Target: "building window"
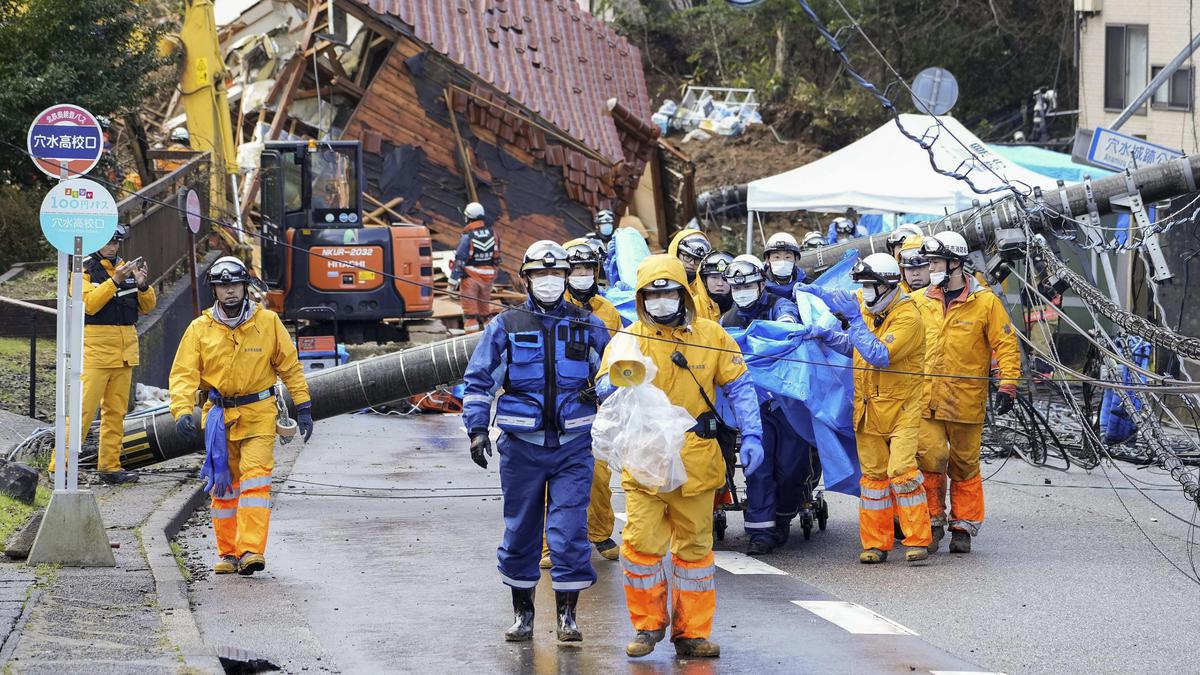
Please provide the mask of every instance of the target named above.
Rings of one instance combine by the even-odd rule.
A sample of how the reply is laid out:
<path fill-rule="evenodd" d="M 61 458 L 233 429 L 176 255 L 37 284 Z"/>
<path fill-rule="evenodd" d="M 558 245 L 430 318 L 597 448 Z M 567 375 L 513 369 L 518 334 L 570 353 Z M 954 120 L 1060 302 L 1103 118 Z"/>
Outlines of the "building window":
<path fill-rule="evenodd" d="M 1191 111 L 1193 103 L 1194 81 L 1193 76 L 1195 71 L 1190 67 L 1180 67 L 1171 76 L 1168 81 L 1164 82 L 1154 94 L 1152 100 L 1152 108 L 1159 109 Z M 1152 71 L 1152 77 L 1158 75 L 1162 70 L 1164 66 L 1153 66 Z"/>
<path fill-rule="evenodd" d="M 1148 27 L 1143 25 L 1106 25 L 1105 59 L 1105 81 L 1104 104 L 1106 109 L 1121 110 L 1139 94 L 1143 91 L 1148 82 L 1149 67 L 1148 56 Z M 1145 114 L 1144 106 L 1138 113 Z"/>

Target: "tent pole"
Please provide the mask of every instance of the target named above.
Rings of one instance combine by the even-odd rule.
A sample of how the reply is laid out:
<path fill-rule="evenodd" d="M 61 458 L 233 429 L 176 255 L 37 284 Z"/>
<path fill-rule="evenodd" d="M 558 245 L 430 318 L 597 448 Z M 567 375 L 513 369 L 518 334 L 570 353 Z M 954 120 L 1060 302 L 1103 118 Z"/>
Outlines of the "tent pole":
<path fill-rule="evenodd" d="M 753 224 L 755 212 L 752 210 L 747 210 L 746 235 L 746 254 L 752 254 L 753 244 Z"/>

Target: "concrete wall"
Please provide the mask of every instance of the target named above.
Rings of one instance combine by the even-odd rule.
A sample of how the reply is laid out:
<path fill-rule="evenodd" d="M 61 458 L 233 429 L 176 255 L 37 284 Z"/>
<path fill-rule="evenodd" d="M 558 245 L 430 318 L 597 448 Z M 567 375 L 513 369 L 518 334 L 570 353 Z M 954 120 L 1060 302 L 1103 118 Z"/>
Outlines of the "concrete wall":
<path fill-rule="evenodd" d="M 134 370 L 133 382 L 166 389 L 171 367 L 177 347 L 187 327 L 193 318 L 190 285 L 186 279 L 181 279 L 159 296 L 157 306 L 153 312 L 141 318 L 138 324 L 140 363 Z M 201 281 L 200 307 L 201 311 L 212 303 L 211 290 Z M 213 251 L 199 265 L 199 270 L 205 270 L 220 254 Z"/>
<path fill-rule="evenodd" d="M 1189 0 L 1103 0 L 1101 12 L 1088 15 L 1080 23 L 1079 126 L 1084 129 L 1110 125 L 1121 111 L 1104 109 L 1105 55 L 1105 25 L 1130 24 L 1147 25 L 1149 62 L 1150 67 L 1166 65 L 1189 41 Z M 1153 142 L 1193 154 L 1200 149 L 1200 125 L 1197 121 L 1196 71 L 1200 71 L 1200 54 L 1194 54 L 1193 102 L 1191 111 L 1155 109 L 1147 103 L 1145 114 L 1134 114 L 1121 128 L 1122 133 L 1144 137 Z M 1200 27 L 1200 7 L 1194 10 L 1193 27 Z M 1130 99 L 1139 92 L 1129 93 Z M 1151 78 L 1148 71 L 1146 81 Z"/>

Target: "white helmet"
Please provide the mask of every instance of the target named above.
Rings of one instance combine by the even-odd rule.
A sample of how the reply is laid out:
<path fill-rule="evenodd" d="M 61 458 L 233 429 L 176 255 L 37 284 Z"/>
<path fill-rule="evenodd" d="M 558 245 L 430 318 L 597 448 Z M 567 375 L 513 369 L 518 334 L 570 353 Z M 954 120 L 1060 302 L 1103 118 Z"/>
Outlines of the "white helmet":
<path fill-rule="evenodd" d="M 483 219 L 485 216 L 485 211 L 483 205 L 477 202 L 472 202 L 467 204 L 463 211 L 465 221 L 469 223 L 473 221 Z"/>
<path fill-rule="evenodd" d="M 520 271 L 523 275 L 528 272 L 543 269 L 559 269 L 569 271 L 571 267 L 569 260 L 569 255 L 565 248 L 556 242 L 549 240 L 540 240 L 531 245 L 525 252 Z"/>
<path fill-rule="evenodd" d="M 818 248 L 826 244 L 825 236 L 821 233 L 816 231 L 810 231 L 802 238 L 802 246 L 806 249 L 811 249 Z"/>
<path fill-rule="evenodd" d="M 773 251 L 789 251 L 795 254 L 799 255 L 801 250 L 794 236 L 786 232 L 777 232 L 771 236 L 768 240 L 764 251 L 764 255 Z"/>
<path fill-rule="evenodd" d="M 851 270 L 851 279 L 857 283 L 882 283 L 890 285 L 896 285 L 900 282 L 901 276 L 899 265 L 894 257 L 885 253 L 874 253 L 859 261 Z"/>
<path fill-rule="evenodd" d="M 837 217 L 832 222 L 835 231 L 844 234 L 853 234 L 856 229 L 854 222 L 845 217 Z"/>
<path fill-rule="evenodd" d="M 180 126 L 172 130 L 170 134 L 170 140 L 173 142 L 177 142 L 188 143 L 190 140 L 190 135 L 188 130 L 186 127 Z"/>
<path fill-rule="evenodd" d="M 949 231 L 943 231 L 934 235 L 934 238 L 943 243 L 948 251 L 959 259 L 964 260 L 968 257 L 969 251 L 967 243 L 964 237 L 957 232 Z"/>
<path fill-rule="evenodd" d="M 742 254 L 734 258 L 732 262 L 728 265 L 723 273 L 724 279 L 732 286 L 740 286 L 764 281 L 763 270 L 763 264 L 761 260 L 750 254 Z"/>
<path fill-rule="evenodd" d="M 903 244 L 904 240 L 911 236 L 921 236 L 921 231 L 916 225 L 910 224 L 902 224 L 889 233 L 886 239 L 887 247 L 893 249 Z"/>

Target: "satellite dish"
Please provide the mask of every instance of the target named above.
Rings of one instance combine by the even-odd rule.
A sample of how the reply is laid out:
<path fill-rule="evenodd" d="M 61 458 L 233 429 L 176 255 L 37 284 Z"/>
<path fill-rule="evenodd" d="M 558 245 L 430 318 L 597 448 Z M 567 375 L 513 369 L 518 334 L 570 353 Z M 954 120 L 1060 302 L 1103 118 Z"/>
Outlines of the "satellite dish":
<path fill-rule="evenodd" d="M 930 67 L 918 73 L 912 84 L 912 100 L 918 112 L 936 115 L 943 115 L 949 112 L 956 103 L 959 92 L 957 81 L 949 71 L 938 67 Z"/>

